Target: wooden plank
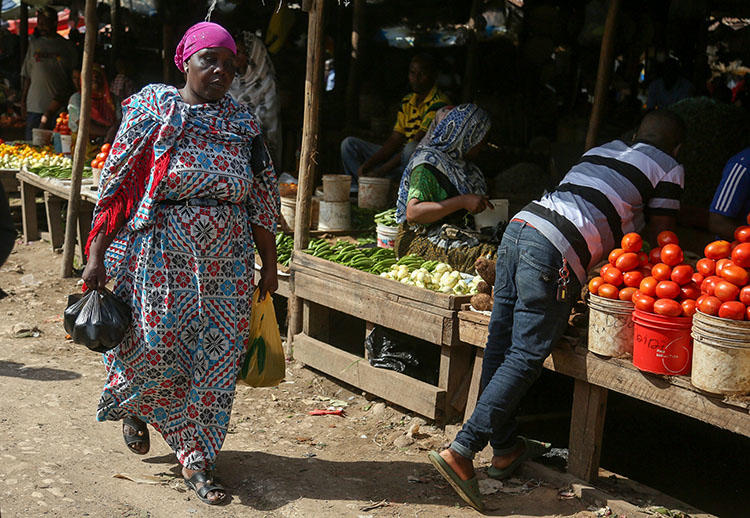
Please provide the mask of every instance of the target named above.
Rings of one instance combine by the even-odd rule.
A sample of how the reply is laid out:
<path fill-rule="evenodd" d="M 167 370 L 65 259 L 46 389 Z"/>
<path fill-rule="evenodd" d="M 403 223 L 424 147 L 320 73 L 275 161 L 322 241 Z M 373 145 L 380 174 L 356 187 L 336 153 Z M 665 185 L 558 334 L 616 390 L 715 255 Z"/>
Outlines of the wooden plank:
<path fill-rule="evenodd" d="M 487 335 L 487 324 L 481 324 L 470 321 L 460 315 L 465 312 L 459 312 L 458 319 L 458 328 L 459 338 L 462 342 L 484 349 L 486 345 Z"/>
<path fill-rule="evenodd" d="M 280 296 L 288 299 L 291 295 L 290 278 L 289 276 L 278 275 L 278 288 L 274 295 L 275 296 Z M 260 271 L 255 268 L 254 277 L 254 281 L 257 285 L 260 280 Z"/>
<path fill-rule="evenodd" d="M 81 199 L 77 220 L 77 239 L 79 247 L 79 252 L 81 260 L 81 264 L 85 264 L 87 260 L 85 253 L 85 248 L 92 225 L 93 205 Z"/>
<path fill-rule="evenodd" d="M 19 183 L 16 177 L 18 170 L 16 169 L 0 169 L 0 181 L 6 193 L 17 192 L 19 189 Z"/>
<path fill-rule="evenodd" d="M 575 384 L 570 429 L 568 471 L 577 477 L 590 482 L 597 480 L 601 454 L 603 431 L 606 413 L 607 389 L 576 379 Z"/>
<path fill-rule="evenodd" d="M 458 309 L 469 300 L 470 296 L 459 296 L 449 295 L 425 289 L 410 286 L 351 268 L 304 253 L 295 253 L 292 262 L 292 268 L 299 270 L 308 268 L 337 277 L 349 280 L 354 283 L 369 287 L 422 303 L 434 306 L 438 308 L 454 310 Z"/>
<path fill-rule="evenodd" d="M 22 203 L 22 221 L 24 240 L 27 243 L 33 241 L 39 240 L 39 232 L 36 208 L 36 200 L 37 188 L 31 184 L 21 180 L 20 184 Z"/>
<path fill-rule="evenodd" d="M 438 419 L 445 404 L 445 390 L 393 371 L 372 367 L 365 359 L 341 350 L 301 333 L 294 336 L 294 346 L 295 358 L 308 366 L 330 375 L 337 379 L 403 407 L 418 413 L 430 419 Z"/>
<path fill-rule="evenodd" d="M 295 295 L 299 298 L 312 301 L 339 311 L 436 344 L 450 345 L 458 342 L 457 334 L 446 343 L 443 326 L 450 318 L 441 316 L 390 300 L 378 293 L 366 290 L 350 282 L 341 282 L 328 278 L 322 279 L 318 276 L 309 275 L 297 270 L 295 274 Z"/>
<path fill-rule="evenodd" d="M 479 397 L 479 391 L 480 387 L 483 362 L 484 348 L 476 348 L 475 356 L 469 390 L 467 397 L 467 402 L 464 413 L 464 422 L 470 417 L 474 410 Z"/>
<path fill-rule="evenodd" d="M 326 307 L 307 300 L 298 299 L 303 303 L 303 322 L 302 320 L 303 333 L 308 336 L 327 343 L 330 338 L 331 316 L 330 310 Z"/>
<path fill-rule="evenodd" d="M 62 222 L 62 210 L 63 200 L 45 190 L 44 197 L 46 215 L 49 232 L 49 237 L 53 250 L 62 247 L 64 240 L 64 234 Z"/>
<path fill-rule="evenodd" d="M 47 191 L 65 200 L 69 200 L 71 180 L 64 180 L 48 178 L 43 178 L 22 168 L 16 175 L 18 180 L 32 185 L 43 191 Z M 82 181 L 81 198 L 95 205 L 98 199 L 96 190 L 91 189 L 93 180 L 89 178 Z"/>
<path fill-rule="evenodd" d="M 446 401 L 445 418 L 449 420 L 462 415 L 465 408 L 471 374 L 473 347 L 466 345 L 448 346 L 443 344 L 441 351 L 438 386 L 445 389 L 450 398 Z"/>

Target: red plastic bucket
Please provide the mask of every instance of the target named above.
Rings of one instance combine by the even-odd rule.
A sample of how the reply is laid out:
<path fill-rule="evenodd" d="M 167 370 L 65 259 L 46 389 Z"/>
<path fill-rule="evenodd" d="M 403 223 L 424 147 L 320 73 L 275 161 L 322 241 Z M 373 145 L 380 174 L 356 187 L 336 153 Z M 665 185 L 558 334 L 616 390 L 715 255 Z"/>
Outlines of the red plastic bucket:
<path fill-rule="evenodd" d="M 692 318 L 688 317 L 669 317 L 641 311 L 636 309 L 633 313 L 634 334 L 633 363 L 638 369 L 649 372 L 668 375 L 689 375 L 691 371 L 693 345 L 691 336 Z"/>

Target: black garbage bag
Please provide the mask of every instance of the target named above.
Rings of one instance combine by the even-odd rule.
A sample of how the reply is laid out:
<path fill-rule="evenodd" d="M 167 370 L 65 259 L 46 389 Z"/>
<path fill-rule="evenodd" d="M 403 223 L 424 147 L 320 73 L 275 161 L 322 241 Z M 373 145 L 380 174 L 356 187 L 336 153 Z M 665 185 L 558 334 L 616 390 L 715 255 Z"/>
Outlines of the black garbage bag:
<path fill-rule="evenodd" d="M 130 307 L 105 288 L 101 291 L 91 290 L 83 294 L 73 294 L 68 297 L 68 305 L 64 313 L 64 325 L 66 332 L 70 335 L 74 342 L 85 346 L 93 351 L 103 353 L 113 348 L 122 341 L 130 325 L 131 315 Z"/>
<path fill-rule="evenodd" d="M 370 364 L 375 367 L 387 369 L 413 376 L 418 371 L 421 364 L 416 349 L 409 345 L 409 337 L 400 333 L 383 328 L 379 326 L 375 326 L 365 339 L 365 344 L 368 354 Z"/>

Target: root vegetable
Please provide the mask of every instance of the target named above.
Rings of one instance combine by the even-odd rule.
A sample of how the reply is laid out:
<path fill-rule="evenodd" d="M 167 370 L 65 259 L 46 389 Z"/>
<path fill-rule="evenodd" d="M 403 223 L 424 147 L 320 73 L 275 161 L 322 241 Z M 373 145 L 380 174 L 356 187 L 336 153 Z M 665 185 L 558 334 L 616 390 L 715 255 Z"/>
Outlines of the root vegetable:
<path fill-rule="evenodd" d="M 470 300 L 471 305 L 476 309 L 482 311 L 491 311 L 493 306 L 493 301 L 491 296 L 485 293 L 479 293 L 472 296 Z"/>
<path fill-rule="evenodd" d="M 479 257 L 475 262 L 475 270 L 486 283 L 490 286 L 494 286 L 495 280 L 495 274 L 496 260 L 490 260 L 483 257 Z"/>

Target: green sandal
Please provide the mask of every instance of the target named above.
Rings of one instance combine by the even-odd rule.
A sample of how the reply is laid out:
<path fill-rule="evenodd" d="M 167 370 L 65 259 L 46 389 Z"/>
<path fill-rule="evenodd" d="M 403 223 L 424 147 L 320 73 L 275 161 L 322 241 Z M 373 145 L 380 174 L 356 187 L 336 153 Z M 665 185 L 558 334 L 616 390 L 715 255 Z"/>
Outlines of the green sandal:
<path fill-rule="evenodd" d="M 534 440 L 519 436 L 519 439 L 523 441 L 525 447 L 524 452 L 505 468 L 500 469 L 490 465 L 487 469 L 487 475 L 491 478 L 501 480 L 509 478 L 524 461 L 542 456 L 550 451 L 552 446 L 551 444 Z"/>
<path fill-rule="evenodd" d="M 435 451 L 428 452 L 428 459 L 437 470 L 451 485 L 458 494 L 463 500 L 474 508 L 479 511 L 483 511 L 483 506 L 476 476 L 468 480 L 462 480 L 458 475 L 442 457 Z"/>

